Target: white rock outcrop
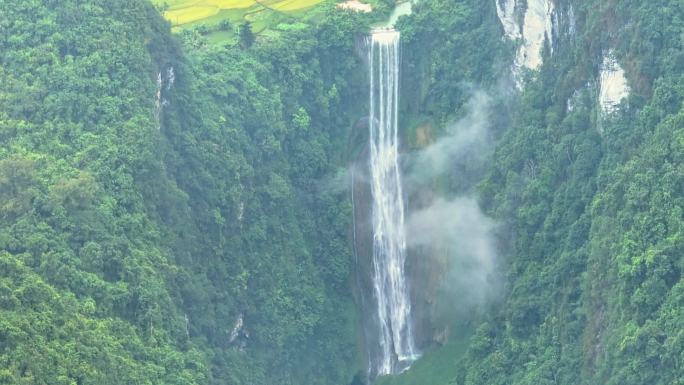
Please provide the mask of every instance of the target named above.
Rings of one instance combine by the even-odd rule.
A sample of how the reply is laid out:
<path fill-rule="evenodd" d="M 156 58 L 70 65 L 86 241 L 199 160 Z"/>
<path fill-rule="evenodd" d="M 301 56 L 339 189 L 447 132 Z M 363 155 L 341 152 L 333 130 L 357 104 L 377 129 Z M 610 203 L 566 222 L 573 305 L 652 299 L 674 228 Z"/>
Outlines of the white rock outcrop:
<path fill-rule="evenodd" d="M 612 51 L 609 51 L 603 58 L 599 79 L 599 92 L 598 99 L 601 109 L 604 114 L 609 114 L 617 111 L 619 105 L 622 100 L 628 96 L 630 91 L 624 69 L 618 63 Z"/>
<path fill-rule="evenodd" d="M 369 4 L 361 2 L 357 0 L 349 0 L 342 3 L 339 3 L 335 6 L 339 9 L 350 10 L 364 13 L 368 13 L 372 11 L 372 6 Z"/>
<path fill-rule="evenodd" d="M 505 35 L 510 39 L 515 41 L 522 37 L 520 25 L 516 22 L 515 11 L 517 0 L 495 0 L 498 17 L 503 26 Z"/>
<path fill-rule="evenodd" d="M 523 68 L 535 70 L 539 68 L 543 62 L 542 49 L 546 40 L 550 43 L 551 51 L 553 48 L 554 20 L 557 24 L 553 2 L 549 0 L 527 0 L 527 6 L 521 20 L 518 14 L 521 4 L 521 0 L 496 0 L 497 15 L 503 26 L 506 37 L 511 40 L 520 42 L 514 63 L 513 69 L 517 85 L 521 87 L 521 73 Z"/>
<path fill-rule="evenodd" d="M 553 4 L 550 0 L 528 0 L 523 25 L 523 31 L 522 33 L 524 41 L 518 52 L 517 60 L 519 65 L 532 69 L 536 69 L 540 67 L 542 63 L 542 57 L 541 52 L 546 38 L 552 44 L 553 16 L 554 9 Z"/>

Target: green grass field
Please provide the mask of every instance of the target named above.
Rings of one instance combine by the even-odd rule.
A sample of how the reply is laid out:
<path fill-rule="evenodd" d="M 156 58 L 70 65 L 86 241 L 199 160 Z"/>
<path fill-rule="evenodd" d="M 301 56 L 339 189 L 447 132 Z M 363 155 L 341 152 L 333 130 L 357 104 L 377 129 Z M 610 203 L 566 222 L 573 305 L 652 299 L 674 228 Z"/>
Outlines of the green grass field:
<path fill-rule="evenodd" d="M 466 352 L 472 332 L 469 326 L 461 325 L 455 329 L 455 334 L 450 342 L 443 346 L 430 349 L 407 370 L 401 374 L 390 376 L 381 377 L 376 380 L 375 385 L 451 385 L 458 374 L 458 363 Z"/>
<path fill-rule="evenodd" d="M 460 358 L 465 353 L 465 346 L 454 344 L 447 344 L 446 346 L 429 351 L 426 354 L 413 364 L 411 368 L 405 372 L 397 375 L 378 378 L 375 385 L 450 385 L 457 374 L 457 363 Z"/>

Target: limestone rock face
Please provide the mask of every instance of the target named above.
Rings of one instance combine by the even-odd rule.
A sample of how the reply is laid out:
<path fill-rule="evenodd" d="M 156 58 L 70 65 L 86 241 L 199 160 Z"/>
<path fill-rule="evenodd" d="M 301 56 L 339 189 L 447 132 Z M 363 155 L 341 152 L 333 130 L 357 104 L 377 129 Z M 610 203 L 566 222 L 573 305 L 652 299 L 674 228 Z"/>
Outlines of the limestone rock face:
<path fill-rule="evenodd" d="M 617 61 L 612 52 L 608 52 L 603 59 L 599 79 L 599 94 L 598 98 L 601 109 L 604 114 L 609 114 L 616 111 L 620 102 L 629 95 L 629 88 L 624 70 Z"/>
<path fill-rule="evenodd" d="M 522 89 L 521 76 L 523 68 L 535 70 L 539 68 L 543 62 L 542 49 L 547 39 L 552 50 L 553 44 L 553 32 L 555 28 L 556 18 L 553 4 L 551 0 L 527 0 L 527 6 L 523 14 L 522 9 L 523 5 L 520 0 L 496 0 L 497 15 L 502 24 L 507 38 L 520 43 L 513 66 L 513 71 L 518 87 Z"/>

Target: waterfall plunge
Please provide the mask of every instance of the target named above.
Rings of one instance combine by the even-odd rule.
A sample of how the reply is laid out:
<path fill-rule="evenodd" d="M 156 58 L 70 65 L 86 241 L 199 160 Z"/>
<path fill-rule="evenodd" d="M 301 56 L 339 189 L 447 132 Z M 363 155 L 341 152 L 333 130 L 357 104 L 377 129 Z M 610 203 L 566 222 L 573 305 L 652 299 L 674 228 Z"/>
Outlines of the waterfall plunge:
<path fill-rule="evenodd" d="M 377 307 L 377 317 L 379 348 L 377 357 L 373 357 L 371 370 L 377 375 L 391 374 L 408 365 L 416 356 L 411 327 L 411 306 L 407 288 L 404 267 L 406 255 L 406 236 L 404 226 L 404 208 L 398 154 L 398 129 L 399 51 L 400 32 L 390 29 L 378 29 L 371 32 L 369 47 L 370 95 L 370 165 L 372 204 L 373 241 L 372 254 L 372 281 Z"/>

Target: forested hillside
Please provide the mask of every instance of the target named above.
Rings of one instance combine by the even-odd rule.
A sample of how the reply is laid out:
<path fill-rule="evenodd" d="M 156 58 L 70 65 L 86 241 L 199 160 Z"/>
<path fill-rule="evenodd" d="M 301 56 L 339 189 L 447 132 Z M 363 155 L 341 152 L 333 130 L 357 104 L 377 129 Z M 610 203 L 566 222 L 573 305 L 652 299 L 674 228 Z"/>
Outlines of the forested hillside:
<path fill-rule="evenodd" d="M 375 14 L 339 11 L 332 2 L 320 5 L 318 21 L 256 36 L 240 29 L 224 42 L 209 39 L 202 26 L 171 34 L 171 25 L 149 0 L 0 0 L 0 384 L 222 384 L 363 384 L 367 378 L 359 318 L 363 307 L 354 301 L 355 257 L 351 241 L 353 213 L 346 168 L 363 153 L 367 133 L 368 83 L 363 40 L 371 25 L 386 17 L 394 2 L 378 0 Z M 476 160 L 446 159 L 446 172 L 433 176 L 427 169 L 419 193 L 472 196 L 496 225 L 497 257 L 492 295 L 476 301 L 463 292 L 424 300 L 416 309 L 449 308 L 449 319 L 426 319 L 421 358 L 406 372 L 377 382 L 424 385 L 684 385 L 684 83 L 684 4 L 679 0 L 555 0 L 554 38 L 543 41 L 543 65 L 515 76 L 510 73 L 520 41 L 508 40 L 497 14 L 497 0 L 420 0 L 395 26 L 401 33 L 401 131 L 405 164 L 467 115 L 474 94 L 486 95 L 491 151 L 483 151 Z M 599 104 L 602 65 L 609 54 L 625 70 L 630 95 L 608 111 Z M 410 264 L 429 263 L 434 259 L 421 255 Z M 438 330 L 454 330 L 436 338 Z"/>
<path fill-rule="evenodd" d="M 463 384 L 681 384 L 684 379 L 682 360 L 684 341 L 684 296 L 682 279 L 684 236 L 684 50 L 681 37 L 684 30 L 684 9 L 680 1 L 618 2 L 572 2 L 577 20 L 577 33 L 561 34 L 555 51 L 536 78 L 527 85 L 508 129 L 499 144 L 492 169 L 482 187 L 486 204 L 512 227 L 507 272 L 508 285 L 505 307 L 477 330 L 460 376 Z M 616 113 L 604 112 L 596 101 L 595 81 L 602 55 L 613 49 L 626 68 L 631 94 Z"/>
<path fill-rule="evenodd" d="M 368 25 L 352 14 L 332 12 L 319 26 L 247 49 L 239 46 L 209 46 L 200 35 L 185 34 L 185 47 L 170 34 L 169 26 L 148 1 L 6 1 L 0 2 L 0 251 L 0 382 L 10 384 L 179 384 L 333 383 L 347 383 L 357 369 L 354 306 L 349 295 L 350 250 L 346 245 L 350 206 L 334 178 L 345 152 L 347 127 L 363 80 L 354 75 L 360 62 L 354 54 L 354 36 Z"/>
<path fill-rule="evenodd" d="M 493 127 L 498 136 L 496 150 L 478 187 L 481 205 L 503 225 L 500 263 L 503 300 L 486 305 L 486 315 L 475 323 L 475 331 L 462 358 L 459 348 L 446 348 L 417 363 L 415 376 L 410 371 L 397 379 L 397 383 L 447 384 L 684 384 L 683 350 L 684 342 L 684 297 L 682 282 L 684 227 L 684 11 L 681 1 L 554 1 L 560 20 L 554 27 L 553 48 L 547 38 L 543 52 L 544 62 L 539 71 L 524 71 L 524 88 L 501 98 L 501 81 L 510 72 L 491 65 L 496 38 L 473 49 L 469 44 L 485 37 L 486 32 L 467 38 L 472 26 L 460 35 L 453 32 L 478 21 L 503 31 L 495 18 L 495 3 L 461 2 L 463 12 L 480 16 L 454 25 L 454 6 L 448 1 L 424 2 L 402 28 L 409 32 L 427 30 L 438 42 L 435 48 L 418 43 L 421 55 L 406 64 L 430 69 L 417 82 L 427 89 L 416 109 L 435 118 L 459 112 L 461 98 L 442 96 L 472 81 L 502 99 L 503 107 L 496 110 Z M 604 55 L 610 51 L 625 68 L 631 95 L 614 110 L 603 111 L 598 101 L 599 73 Z M 512 64 L 516 43 L 510 41 L 505 65 Z M 467 302 L 454 296 L 453 305 Z M 459 347 L 465 341 L 451 341 Z"/>

